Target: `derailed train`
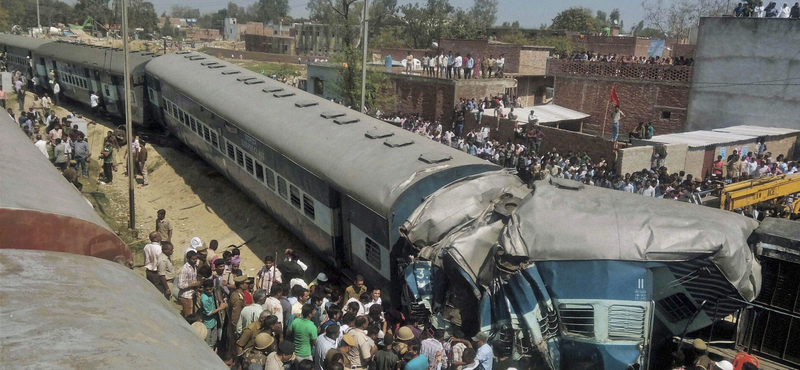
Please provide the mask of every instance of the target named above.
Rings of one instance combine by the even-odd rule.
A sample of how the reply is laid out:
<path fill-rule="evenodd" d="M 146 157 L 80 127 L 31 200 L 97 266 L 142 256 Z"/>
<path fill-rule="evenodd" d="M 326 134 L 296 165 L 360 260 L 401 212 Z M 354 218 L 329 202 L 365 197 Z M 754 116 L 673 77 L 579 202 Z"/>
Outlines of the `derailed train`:
<path fill-rule="evenodd" d="M 137 108 L 146 125 L 148 119 L 167 128 L 314 250 L 324 260 L 346 275 L 363 274 L 369 283 L 387 288 L 394 304 L 430 318 L 434 326 L 461 325 L 467 332 L 486 331 L 520 356 L 536 358 L 545 369 L 648 367 L 667 343 L 659 339 L 701 328 L 754 299 L 760 286 L 760 268 L 747 242 L 756 223 L 731 213 L 574 185 L 537 183 L 533 192 L 495 165 L 447 147 L 210 56 L 198 53 L 182 52 L 152 58 L 144 63 L 144 85 Z"/>

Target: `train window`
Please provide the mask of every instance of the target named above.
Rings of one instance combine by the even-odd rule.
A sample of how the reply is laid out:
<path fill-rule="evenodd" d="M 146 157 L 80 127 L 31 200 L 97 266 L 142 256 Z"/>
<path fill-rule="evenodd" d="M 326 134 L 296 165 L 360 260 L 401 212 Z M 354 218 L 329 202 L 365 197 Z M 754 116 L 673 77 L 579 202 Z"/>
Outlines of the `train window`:
<path fill-rule="evenodd" d="M 253 160 L 249 155 L 245 154 L 244 156 L 245 162 L 245 167 L 247 172 L 252 175 L 254 172 L 254 165 Z"/>
<path fill-rule="evenodd" d="M 111 95 L 110 93 L 110 89 L 109 91 L 108 85 L 104 85 L 103 87 L 104 87 L 105 94 L 106 96 L 110 96 Z"/>
<path fill-rule="evenodd" d="M 264 180 L 264 174 L 263 167 L 260 163 L 256 162 L 255 165 L 255 173 L 256 177 L 258 180 L 263 182 Z"/>
<path fill-rule="evenodd" d="M 215 148 L 219 148 L 218 136 L 216 132 L 212 131 L 211 132 L 211 143 Z"/>
<path fill-rule="evenodd" d="M 199 129 L 197 124 L 196 121 L 192 121 L 190 125 L 192 131 L 196 133 L 197 133 L 202 136 L 202 132 L 198 131 Z"/>
<path fill-rule="evenodd" d="M 297 208 L 301 208 L 301 203 L 300 198 L 299 191 L 294 185 L 290 185 L 289 187 L 291 204 Z"/>
<path fill-rule="evenodd" d="M 304 194 L 303 197 L 303 208 L 305 215 L 312 219 L 312 220 L 315 219 L 315 212 L 314 203 L 313 199 L 308 196 L 309 195 Z"/>
<path fill-rule="evenodd" d="M 564 329 L 569 333 L 593 338 L 595 336 L 594 331 L 594 312 L 592 304 L 561 304 L 559 307 L 559 313 Z"/>
<path fill-rule="evenodd" d="M 277 184 L 278 192 L 285 200 L 287 197 L 287 187 L 286 180 L 279 176 L 277 178 Z"/>
<path fill-rule="evenodd" d="M 268 187 L 269 188 L 274 191 L 276 189 L 275 178 L 274 172 L 268 168 L 265 168 L 266 172 L 266 183 Z"/>
<path fill-rule="evenodd" d="M 367 262 L 377 269 L 380 270 L 382 266 L 381 259 L 381 249 L 379 245 L 374 241 L 367 236 L 365 239 L 365 255 Z"/>
<path fill-rule="evenodd" d="M 226 144 L 227 156 L 231 159 L 235 159 L 234 147 L 233 146 L 230 142 L 226 142 Z"/>
<path fill-rule="evenodd" d="M 203 132 L 203 136 L 205 140 L 210 142 L 211 141 L 210 132 L 209 128 L 206 126 L 201 124 Z"/>
<path fill-rule="evenodd" d="M 196 121 L 194 117 L 190 116 L 187 116 L 186 123 L 187 126 L 190 126 L 196 124 L 197 121 Z"/>
<path fill-rule="evenodd" d="M 136 98 L 135 91 L 130 91 L 130 95 L 131 105 L 136 105 Z"/>
<path fill-rule="evenodd" d="M 179 116 L 180 122 L 185 124 L 189 124 L 188 120 L 184 112 L 180 111 L 179 112 Z M 194 122 L 191 122 L 193 127 Z"/>
<path fill-rule="evenodd" d="M 236 161 L 240 166 L 244 167 L 244 155 L 242 151 L 237 147 L 235 148 L 236 154 Z"/>

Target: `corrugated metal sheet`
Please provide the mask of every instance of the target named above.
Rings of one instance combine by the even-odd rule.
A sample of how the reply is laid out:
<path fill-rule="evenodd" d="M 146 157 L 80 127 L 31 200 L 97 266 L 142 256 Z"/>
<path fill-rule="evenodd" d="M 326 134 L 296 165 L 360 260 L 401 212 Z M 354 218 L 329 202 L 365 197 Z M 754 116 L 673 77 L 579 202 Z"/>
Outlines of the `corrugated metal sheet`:
<path fill-rule="evenodd" d="M 742 142 L 755 141 L 754 137 L 750 135 L 743 135 L 726 132 L 710 131 L 693 131 L 689 132 L 661 135 L 657 135 L 649 140 L 643 140 L 642 142 L 650 144 L 656 143 L 671 144 L 685 144 L 691 147 L 703 147 L 712 145 Z"/>
<path fill-rule="evenodd" d="M 800 130 L 785 128 L 744 125 L 736 126 L 714 129 L 713 132 L 724 132 L 733 134 L 757 137 L 764 136 L 776 136 L 800 133 Z"/>

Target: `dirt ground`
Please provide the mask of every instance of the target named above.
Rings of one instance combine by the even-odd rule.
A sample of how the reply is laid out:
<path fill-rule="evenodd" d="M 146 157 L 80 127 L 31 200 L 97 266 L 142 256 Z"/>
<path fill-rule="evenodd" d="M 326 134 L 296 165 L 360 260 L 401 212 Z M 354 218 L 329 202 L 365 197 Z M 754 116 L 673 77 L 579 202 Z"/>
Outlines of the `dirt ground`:
<path fill-rule="evenodd" d="M 117 167 L 112 184 L 102 185 L 97 184 L 98 175 L 102 172 L 101 163 L 97 158 L 102 149 L 103 139 L 108 131 L 120 124 L 121 120 L 86 116 L 91 123 L 87 133 L 93 157 L 90 163 L 89 179 L 80 179 L 84 184 L 83 193 L 95 206 L 97 211 L 134 251 L 134 265 L 141 266 L 143 258 L 141 250 L 146 243 L 148 233 L 155 229 L 156 210 L 165 209 L 174 227 L 173 242 L 178 252 L 188 248 L 191 237 L 199 237 L 206 245 L 213 239 L 219 240 L 219 255 L 230 245 L 240 245 L 242 258 L 241 267 L 245 274 L 254 276 L 261 267 L 264 256 L 268 254 L 283 258 L 285 249 L 290 248 L 300 251 L 303 256 L 302 260 L 310 266 L 306 277 L 312 280 L 323 264 L 312 258 L 313 254 L 304 244 L 254 203 L 232 183 L 183 145 L 172 147 L 162 147 L 148 143 L 148 186 L 142 186 L 142 177 L 137 175 L 135 189 L 136 231 L 126 229 L 129 221 L 128 194 L 129 179 L 125 176 L 124 148 L 114 155 Z M 59 117 L 65 116 L 67 109 L 79 114 L 89 111 L 85 107 L 67 103 L 62 107 L 55 108 Z M 180 256 L 173 259 L 177 269 L 182 260 Z M 137 267 L 137 271 L 143 275 L 143 268 Z M 30 93 L 26 99 L 32 100 Z"/>

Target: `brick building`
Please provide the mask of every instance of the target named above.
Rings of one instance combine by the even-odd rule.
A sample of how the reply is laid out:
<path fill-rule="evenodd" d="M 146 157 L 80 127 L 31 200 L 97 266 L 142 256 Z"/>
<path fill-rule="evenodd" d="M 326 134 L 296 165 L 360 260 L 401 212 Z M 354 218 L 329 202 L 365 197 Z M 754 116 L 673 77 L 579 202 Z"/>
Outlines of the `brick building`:
<path fill-rule="evenodd" d="M 608 103 L 611 89 L 615 84 L 621 107 L 626 116 L 621 120 L 620 135 L 624 137 L 640 122 L 652 122 L 657 134 L 677 132 L 683 129 L 686 117 L 692 73 L 692 67 L 637 64 L 625 64 L 563 60 L 551 60 L 548 67 L 549 74 L 555 78 L 554 103 L 564 107 L 591 115 L 584 124 L 584 132 L 610 134 L 612 105 Z"/>

